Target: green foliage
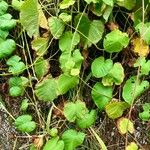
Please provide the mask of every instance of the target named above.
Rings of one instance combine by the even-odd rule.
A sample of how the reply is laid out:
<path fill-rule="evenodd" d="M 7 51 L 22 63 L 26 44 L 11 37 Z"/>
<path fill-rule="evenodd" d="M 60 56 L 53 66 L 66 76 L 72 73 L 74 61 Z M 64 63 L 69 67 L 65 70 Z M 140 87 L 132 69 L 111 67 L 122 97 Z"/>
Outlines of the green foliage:
<path fill-rule="evenodd" d="M 59 137 L 54 137 L 56 138 L 53 138 L 46 142 L 45 146 L 44 146 L 43 150 L 54 150 L 52 149 L 59 150 L 64 150 L 64 144 L 63 140 L 59 140 Z"/>
<path fill-rule="evenodd" d="M 120 6 L 124 7 L 129 10 L 131 10 L 135 7 L 136 3 L 136 0 L 117 0 L 117 4 Z"/>
<path fill-rule="evenodd" d="M 0 40 L 0 59 L 5 58 L 9 56 L 14 52 L 16 48 L 16 44 L 14 40 L 10 39 L 6 39 L 8 40 L 3 41 L 5 40 Z"/>
<path fill-rule="evenodd" d="M 17 97 L 18 96 L 22 96 L 24 93 L 25 89 L 28 84 L 28 79 L 24 77 L 11 77 L 9 80 L 9 92 L 10 96 Z"/>
<path fill-rule="evenodd" d="M 59 16 L 59 17 L 63 22 L 67 23 L 71 21 L 72 17 L 72 16 L 66 13 L 61 13 Z"/>
<path fill-rule="evenodd" d="M 139 113 L 139 117 L 144 121 L 149 121 L 150 119 L 150 103 L 145 103 L 143 106 L 143 112 Z"/>
<path fill-rule="evenodd" d="M 113 31 L 112 31 L 105 36 L 103 44 L 105 51 L 110 52 L 108 53 L 119 52 L 124 48 L 127 47 L 128 43 L 129 43 L 129 39 L 127 33 L 124 33 L 117 29 Z"/>
<path fill-rule="evenodd" d="M 94 102 L 100 110 L 104 109 L 104 108 L 108 102 L 112 99 L 112 94 L 113 90 L 111 86 L 107 86 L 107 87 L 102 84 L 103 83 L 97 82 L 92 89 L 92 90 L 91 94 L 94 101 Z"/>
<path fill-rule="evenodd" d="M 56 137 L 58 133 L 58 132 L 57 128 L 53 128 L 51 129 L 49 134 L 53 137 Z"/>
<path fill-rule="evenodd" d="M 13 56 L 7 60 L 7 65 L 9 66 L 9 70 L 8 71 L 14 75 L 18 75 L 22 73 L 26 68 L 25 64 L 22 62 L 20 57 L 16 55 Z"/>
<path fill-rule="evenodd" d="M 87 14 L 78 14 L 75 18 L 74 25 L 75 23 L 75 29 L 76 27 L 79 32 L 80 30 L 81 42 L 84 47 L 85 48 L 89 47 L 93 44 L 94 44 L 98 43 L 101 39 L 104 31 L 104 27 L 103 23 L 99 20 L 96 20 L 90 21 L 88 17 L 87 18 Z"/>
<path fill-rule="evenodd" d="M 27 99 L 23 99 L 21 105 L 20 109 L 23 111 L 26 111 L 29 105 L 28 101 L 30 100 Z"/>
<path fill-rule="evenodd" d="M 138 146 L 137 145 L 135 142 L 131 142 L 126 148 L 125 150 L 138 150 Z"/>
<path fill-rule="evenodd" d="M 137 97 L 141 95 L 143 92 L 149 88 L 149 82 L 145 80 L 143 81 L 141 81 L 134 76 L 133 76 L 127 80 L 123 88 L 123 92 L 122 95 L 124 99 L 127 103 L 131 105 Z"/>
<path fill-rule="evenodd" d="M 85 113 L 86 114 L 88 113 L 88 109 L 86 107 L 85 103 L 81 101 L 77 100 L 75 103 L 71 102 L 69 102 L 66 104 L 65 105 L 64 110 L 64 114 L 68 121 L 73 122 L 77 119 L 81 119 L 85 117 Z"/>
<path fill-rule="evenodd" d="M 71 31 L 68 31 L 64 33 L 61 37 L 59 41 L 59 47 L 62 52 L 67 52 L 71 53 L 71 52 L 79 42 L 80 41 L 80 37 L 78 33 L 76 32 L 72 33 Z"/>
<path fill-rule="evenodd" d="M 135 27 L 135 28 L 137 32 L 139 32 L 140 35 L 143 40 L 149 45 L 150 45 L 150 33 L 149 35 L 150 31 L 150 22 L 148 22 L 144 24 L 141 22 Z"/>
<path fill-rule="evenodd" d="M 8 5 L 5 1 L 1 0 L 0 3 L 0 16 L 6 13 L 7 9 L 8 9 Z"/>
<path fill-rule="evenodd" d="M 96 110 L 91 110 L 90 112 L 85 114 L 83 118 L 82 116 L 82 119 L 79 119 L 79 117 L 76 121 L 76 124 L 81 128 L 89 128 L 90 127 L 95 123 L 97 114 Z"/>
<path fill-rule="evenodd" d="M 25 1 L 19 0 L 12 0 L 12 7 L 16 10 L 20 11 L 21 7 L 24 2 Z"/>
<path fill-rule="evenodd" d="M 82 132 L 78 132 L 75 130 L 71 129 L 66 131 L 62 134 L 62 139 L 64 142 L 65 146 L 64 150 L 74 150 L 74 149 L 82 144 L 84 140 L 85 136 L 86 135 Z"/>
<path fill-rule="evenodd" d="M 38 18 L 39 20 L 38 16 L 39 18 L 38 5 L 38 1 L 36 0 L 28 0 L 24 1 L 24 2 L 21 7 L 20 14 L 20 20 L 22 25 L 27 32 L 30 37 L 32 37 L 34 34 L 34 36 L 38 36 L 39 34 L 39 24 L 38 20 L 39 22 Z"/>
<path fill-rule="evenodd" d="M 104 86 L 112 86 L 114 82 L 116 85 L 119 85 L 123 82 L 125 74 L 124 76 L 124 69 L 120 63 L 115 63 L 107 75 L 102 78 L 102 82 Z"/>
<path fill-rule="evenodd" d="M 60 19 L 56 17 L 50 17 L 48 20 L 49 26 L 51 33 L 55 39 L 59 39 L 63 33 L 64 29 L 65 29 L 65 25 L 63 21 Z"/>
<path fill-rule="evenodd" d="M 108 103 L 105 108 L 105 110 L 109 118 L 114 119 L 121 117 L 124 111 L 128 108 L 129 108 L 130 105 L 125 102 L 121 102 L 113 101 L 109 103 Z"/>
<path fill-rule="evenodd" d="M 113 65 L 113 63 L 111 59 L 104 60 L 106 59 L 103 57 L 98 57 L 100 58 L 96 58 L 92 63 L 91 69 L 93 76 L 97 77 L 98 78 L 104 77 L 104 76 L 108 74 L 108 72 L 112 69 Z"/>
<path fill-rule="evenodd" d="M 22 115 L 18 117 L 15 121 L 15 125 L 17 129 L 23 132 L 28 132 L 28 133 L 33 131 L 33 129 L 34 131 L 36 127 L 36 123 L 33 121 L 32 120 L 32 116 L 30 115 Z"/>
<path fill-rule="evenodd" d="M 48 60 L 45 60 L 45 59 L 41 57 L 42 58 L 37 58 L 37 60 L 35 60 L 35 64 L 34 65 L 35 72 L 37 76 L 38 79 L 40 79 L 45 75 L 48 73 L 50 67 L 49 64 Z"/>
<path fill-rule="evenodd" d="M 140 75 L 148 75 L 150 71 L 150 66 L 149 68 L 150 64 L 150 60 L 146 61 L 145 57 L 141 57 L 143 58 L 139 57 L 136 61 L 134 65 L 134 67 L 140 67 Z"/>
<path fill-rule="evenodd" d="M 75 3 L 75 0 L 63 0 L 60 4 L 60 8 L 63 9 L 65 9 L 71 6 Z"/>
<path fill-rule="evenodd" d="M 31 44 L 32 45 L 32 49 L 36 51 L 36 53 L 38 56 L 42 56 L 47 53 L 48 42 L 48 38 L 45 38 L 39 37 L 35 39 L 34 39 Z"/>

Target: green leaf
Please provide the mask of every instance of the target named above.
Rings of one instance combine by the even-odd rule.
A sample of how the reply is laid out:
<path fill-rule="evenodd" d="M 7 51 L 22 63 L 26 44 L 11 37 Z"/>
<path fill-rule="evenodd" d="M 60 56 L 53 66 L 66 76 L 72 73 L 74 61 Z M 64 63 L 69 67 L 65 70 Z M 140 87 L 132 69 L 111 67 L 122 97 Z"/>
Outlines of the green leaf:
<path fill-rule="evenodd" d="M 97 82 L 92 89 L 92 93 L 91 91 L 92 97 L 93 99 L 98 108 L 102 110 L 112 98 L 112 94 L 113 90 L 112 87 L 106 87 L 102 85 L 102 83 Z"/>
<path fill-rule="evenodd" d="M 28 84 L 28 79 L 24 77 L 11 77 L 9 80 L 9 92 L 10 96 L 17 97 L 18 96 L 22 96 L 24 94 L 25 88 Z"/>
<path fill-rule="evenodd" d="M 30 100 L 27 99 L 23 99 L 21 105 L 20 109 L 23 111 L 26 111 L 29 105 L 28 101 Z"/>
<path fill-rule="evenodd" d="M 34 131 L 36 127 L 36 123 L 33 121 L 32 120 L 32 116 L 30 115 L 21 115 L 23 116 L 19 116 L 15 121 L 15 125 L 17 128 L 19 130 L 23 132 L 28 132 L 28 133 L 33 131 L 33 129 Z"/>
<path fill-rule="evenodd" d="M 114 119 L 121 117 L 124 111 L 128 108 L 129 108 L 130 105 L 125 102 L 121 102 L 113 101 L 109 103 L 108 103 L 105 108 L 105 110 L 109 118 Z"/>
<path fill-rule="evenodd" d="M 110 6 L 113 6 L 114 5 L 114 1 L 112 0 L 102 0 L 104 3 Z"/>
<path fill-rule="evenodd" d="M 128 145 L 127 146 L 125 150 L 138 150 L 138 147 L 136 143 L 134 142 L 132 142 Z"/>
<path fill-rule="evenodd" d="M 69 91 L 71 89 L 75 87 L 79 82 L 79 81 L 78 77 L 72 76 L 65 74 L 61 74 L 58 79 L 58 84 L 59 94 L 62 95 Z"/>
<path fill-rule="evenodd" d="M 64 109 L 64 114 L 68 121 L 73 122 L 77 119 L 81 119 L 84 118 L 85 114 L 89 113 L 88 112 L 88 108 L 87 110 L 85 103 L 81 101 L 77 100 L 74 104 L 74 102 L 69 102 L 65 104 Z"/>
<path fill-rule="evenodd" d="M 60 9 L 65 9 L 71 6 L 75 3 L 75 0 L 63 0 L 60 4 Z"/>
<path fill-rule="evenodd" d="M 117 0 L 117 4 L 120 6 L 124 7 L 129 10 L 131 10 L 135 7 L 136 3 L 136 0 Z"/>
<path fill-rule="evenodd" d="M 90 47 L 93 43 L 94 44 L 98 43 L 101 39 L 104 31 L 104 27 L 103 23 L 99 20 L 94 20 L 91 22 L 88 18 L 86 14 L 78 14 L 75 18 L 75 29 L 76 27 L 79 32 L 80 30 L 81 42 L 83 44 L 84 48 Z"/>
<path fill-rule="evenodd" d="M 82 144 L 84 140 L 85 136 L 86 135 L 82 132 L 78 132 L 75 130 L 71 129 L 66 131 L 62 134 L 62 138 L 65 144 L 65 146 L 64 150 L 74 150 L 74 149 Z"/>
<path fill-rule="evenodd" d="M 83 118 L 82 119 L 78 119 L 76 120 L 76 124 L 81 128 L 88 128 L 92 126 L 95 122 L 96 121 L 96 117 L 97 113 L 96 110 L 91 110 L 91 112 L 85 114 Z"/>
<path fill-rule="evenodd" d="M 7 31 L 11 29 L 16 26 L 16 20 L 12 19 L 12 16 L 11 15 L 7 13 L 8 14 L 3 14 L 5 15 L 0 16 L 0 29 L 2 30 L 6 30 Z"/>
<path fill-rule="evenodd" d="M 99 1 L 97 0 L 85 0 L 83 1 L 87 2 L 87 4 L 93 3 L 97 3 Z"/>
<path fill-rule="evenodd" d="M 150 66 L 149 68 L 150 64 L 150 60 L 146 61 L 145 57 L 139 57 L 136 61 L 134 65 L 134 67 L 140 67 L 140 75 L 148 75 L 150 71 Z"/>
<path fill-rule="evenodd" d="M 37 55 L 42 56 L 47 53 L 48 43 L 48 38 L 45 38 L 39 37 L 35 39 L 34 39 L 31 44 L 32 45 L 32 49 L 35 50 Z"/>
<path fill-rule="evenodd" d="M 128 33 L 124 33 L 117 29 L 113 31 L 112 31 L 106 35 L 104 40 L 103 44 L 105 51 L 110 52 L 108 53 L 119 52 L 124 48 L 127 47 L 127 46 L 129 42 L 129 38 L 127 34 Z"/>
<path fill-rule="evenodd" d="M 48 73 L 50 67 L 49 64 L 48 60 L 44 60 L 44 58 L 40 57 L 42 58 L 37 58 L 37 60 L 35 60 L 35 62 L 34 66 L 35 72 L 37 76 L 38 79 L 40 79 L 45 75 Z"/>
<path fill-rule="evenodd" d="M 119 63 L 115 63 L 112 68 L 108 74 L 108 76 L 107 74 L 104 78 L 103 76 L 102 82 L 104 86 L 109 86 L 113 85 L 114 82 L 116 85 L 119 85 L 123 82 L 125 74 L 124 76 L 124 70 L 121 64 Z"/>
<path fill-rule="evenodd" d="M 67 51 L 70 53 L 71 53 L 71 52 L 74 48 L 79 42 L 80 41 L 80 37 L 78 33 L 77 32 L 73 33 L 70 31 L 68 31 L 64 33 L 61 37 L 59 41 L 59 47 L 62 52 Z"/>
<path fill-rule="evenodd" d="M 21 7 L 24 2 L 25 1 L 19 0 L 12 0 L 12 7 L 16 10 L 20 11 Z"/>
<path fill-rule="evenodd" d="M 135 130 L 134 127 L 133 123 L 127 118 L 123 117 L 121 118 L 117 121 L 117 127 L 120 133 L 122 134 L 126 134 L 128 131 L 132 134 L 133 134 Z"/>
<path fill-rule="evenodd" d="M 108 72 L 112 69 L 113 65 L 113 63 L 111 59 L 104 60 L 106 59 L 103 57 L 98 57 L 100 58 L 96 58 L 92 63 L 91 68 L 93 76 L 97 77 L 98 78 L 104 77 L 104 76 L 108 74 Z"/>
<path fill-rule="evenodd" d="M 10 96 L 15 97 L 23 95 L 24 91 L 22 87 L 18 86 L 14 86 L 10 88 L 9 91 Z"/>
<path fill-rule="evenodd" d="M 46 101 L 53 101 L 56 97 L 57 99 L 58 94 L 57 83 L 57 81 L 53 78 L 49 79 L 43 79 L 43 81 L 36 84 L 35 89 L 35 93 L 39 100 Z"/>
<path fill-rule="evenodd" d="M 8 8 L 8 4 L 4 1 L 2 1 L 4 0 L 0 1 L 0 16 L 6 13 L 6 12 Z"/>
<path fill-rule="evenodd" d="M 15 75 L 18 75 L 22 73 L 26 68 L 25 64 L 22 62 L 20 57 L 16 55 L 13 56 L 7 60 L 7 64 L 9 67 L 9 72 Z"/>
<path fill-rule="evenodd" d="M 53 35 L 55 39 L 59 39 L 63 33 L 64 29 L 65 29 L 65 25 L 63 21 L 60 19 L 56 17 L 50 17 L 48 20 L 50 30 L 52 35 Z"/>
<path fill-rule="evenodd" d="M 75 50 L 74 50 L 73 54 L 69 53 L 70 52 L 65 52 L 61 54 L 59 61 L 60 62 L 60 66 L 63 72 L 68 73 L 74 76 L 78 76 L 80 71 L 81 65 L 83 61 L 83 57 L 78 49 L 77 49 Z M 76 74 L 72 74 L 73 69 L 77 69 L 75 70 L 79 72 Z"/>
<path fill-rule="evenodd" d="M 139 32 L 140 35 L 143 40 L 149 45 L 150 45 L 150 33 L 149 35 L 150 31 L 150 22 L 148 22 L 143 25 L 142 21 L 141 23 L 138 24 L 135 28 L 137 32 Z"/>
<path fill-rule="evenodd" d="M 16 49 L 16 45 L 15 41 L 11 39 L 8 39 L 4 41 L 0 41 L 0 59 L 10 56 L 14 51 Z"/>
<path fill-rule="evenodd" d="M 38 36 L 39 34 L 39 17 L 38 4 L 38 0 L 28 0 L 24 1 L 24 2 L 21 7 L 20 14 L 20 20 L 22 25 L 27 32 L 30 38 L 31 37 L 34 35 L 34 36 Z"/>
<path fill-rule="evenodd" d="M 144 81 L 136 80 L 136 78 L 137 77 L 133 76 L 131 78 L 127 80 L 123 88 L 123 92 L 122 95 L 124 99 L 128 104 L 132 104 L 135 99 L 139 96 L 146 90 L 149 88 L 149 82 L 145 80 Z"/>
<path fill-rule="evenodd" d="M 149 121 L 150 119 L 150 103 L 145 103 L 143 106 L 143 112 L 139 113 L 140 120 L 141 119 L 144 121 Z"/>
<path fill-rule="evenodd" d="M 48 141 L 46 143 L 43 149 L 44 150 L 54 150 L 52 149 L 59 150 L 64 150 L 64 141 L 63 140 L 59 140 L 59 137 L 54 137 L 56 138 L 52 138 Z"/>
<path fill-rule="evenodd" d="M 50 133 L 49 131 L 50 136 L 55 137 L 58 135 L 58 129 L 57 128 L 54 128 L 50 129 Z"/>
<path fill-rule="evenodd" d="M 0 29 L 0 38 L 4 40 L 5 40 L 8 35 L 9 35 L 9 31 L 3 30 Z"/>
<path fill-rule="evenodd" d="M 72 16 L 66 13 L 61 13 L 59 16 L 59 17 L 63 22 L 67 23 L 71 21 L 72 17 Z"/>

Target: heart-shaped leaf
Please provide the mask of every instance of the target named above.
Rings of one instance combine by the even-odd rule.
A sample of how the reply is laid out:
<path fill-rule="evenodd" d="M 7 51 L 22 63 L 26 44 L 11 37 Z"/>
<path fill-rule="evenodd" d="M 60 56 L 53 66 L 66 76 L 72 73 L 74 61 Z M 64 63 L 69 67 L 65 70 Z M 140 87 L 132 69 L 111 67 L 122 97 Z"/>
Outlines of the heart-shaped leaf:
<path fill-rule="evenodd" d="M 17 128 L 19 130 L 23 132 L 33 132 L 31 131 L 35 130 L 36 126 L 36 124 L 33 120 L 32 122 L 32 116 L 30 115 L 21 115 L 23 116 L 19 116 L 15 121 L 15 125 Z"/>
<path fill-rule="evenodd" d="M 104 60 L 106 59 L 103 57 L 98 57 L 100 58 L 96 58 L 92 63 L 91 69 L 92 71 L 93 76 L 97 77 L 98 78 L 104 77 L 104 76 L 108 74 L 108 72 L 112 69 L 113 65 L 113 63 L 111 59 Z"/>
<path fill-rule="evenodd" d="M 82 119 L 78 119 L 76 120 L 76 124 L 81 128 L 88 128 L 92 126 L 95 122 L 96 121 L 96 117 L 97 113 L 96 110 L 92 110 L 88 113 L 86 113 Z"/>
<path fill-rule="evenodd" d="M 101 83 L 97 82 L 92 89 L 92 93 L 91 91 L 92 97 L 93 99 L 98 108 L 102 110 L 106 105 L 112 98 L 112 94 L 113 90 L 112 87 L 106 87 Z"/>
<path fill-rule="evenodd" d="M 88 108 L 87 110 L 85 103 L 81 101 L 77 100 L 75 103 L 71 102 L 69 102 L 66 104 L 65 105 L 64 110 L 64 114 L 68 121 L 73 122 L 77 119 L 81 119 L 84 118 L 85 114 L 89 113 L 88 112 Z"/>
<path fill-rule="evenodd" d="M 124 99 L 127 103 L 132 104 L 135 99 L 139 96 L 146 90 L 149 88 L 149 82 L 145 80 L 144 81 L 140 81 L 139 79 L 137 80 L 135 76 L 132 76 L 131 78 L 127 80 L 123 88 L 123 92 L 122 95 Z"/>
<path fill-rule="evenodd" d="M 44 150 L 54 150 L 52 149 L 59 150 L 64 150 L 64 144 L 63 140 L 59 140 L 59 137 L 54 137 L 56 138 L 52 138 L 48 141 L 46 143 L 43 149 Z"/>
<path fill-rule="evenodd" d="M 85 136 L 86 135 L 82 132 L 78 132 L 75 130 L 71 129 L 66 131 L 62 134 L 62 138 L 65 144 L 65 148 L 63 149 L 68 150 L 74 150 L 74 149 L 82 144 L 84 140 Z"/>
<path fill-rule="evenodd" d="M 127 47 L 127 46 L 129 42 L 129 38 L 127 34 L 128 33 L 124 33 L 117 29 L 113 31 L 112 31 L 106 35 L 104 40 L 103 44 L 105 51 L 110 52 L 108 53 L 119 52 L 124 48 Z"/>
<path fill-rule="evenodd" d="M 90 47 L 93 43 L 94 44 L 98 43 L 101 39 L 104 31 L 104 27 L 103 23 L 99 20 L 94 20 L 91 22 L 88 18 L 86 14 L 78 14 L 75 18 L 75 27 L 77 27 L 77 30 L 80 31 L 81 41 L 82 45 L 83 43 L 84 48 Z"/>

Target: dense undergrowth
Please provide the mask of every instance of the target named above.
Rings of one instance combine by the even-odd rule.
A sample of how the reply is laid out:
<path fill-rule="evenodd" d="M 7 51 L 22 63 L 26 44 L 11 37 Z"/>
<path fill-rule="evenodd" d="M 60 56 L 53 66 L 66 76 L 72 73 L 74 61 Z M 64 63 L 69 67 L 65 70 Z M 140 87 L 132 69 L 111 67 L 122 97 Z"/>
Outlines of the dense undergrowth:
<path fill-rule="evenodd" d="M 149 137 L 150 105 L 149 98 L 145 96 L 149 91 L 149 83 L 150 61 L 149 56 L 150 34 L 150 0 L 64 0 L 60 1 L 50 0 L 18 0 L 6 1 L 0 0 L 0 64 L 1 94 L 2 98 L 0 107 L 12 118 L 12 124 L 20 134 L 17 139 L 26 137 L 28 144 L 26 144 L 26 149 L 35 150 L 72 150 L 77 149 L 88 150 L 98 150 L 96 149 L 108 150 L 118 149 L 132 150 L 147 149 L 144 147 L 149 147 Z M 16 115 L 11 113 L 13 108 L 8 106 L 7 98 L 20 107 Z M 140 137 L 137 138 L 137 129 L 141 128 Z M 19 149 L 15 141 L 14 149 Z M 147 133 L 142 135 L 144 127 Z M 146 141 L 142 143 L 142 138 L 146 138 Z"/>

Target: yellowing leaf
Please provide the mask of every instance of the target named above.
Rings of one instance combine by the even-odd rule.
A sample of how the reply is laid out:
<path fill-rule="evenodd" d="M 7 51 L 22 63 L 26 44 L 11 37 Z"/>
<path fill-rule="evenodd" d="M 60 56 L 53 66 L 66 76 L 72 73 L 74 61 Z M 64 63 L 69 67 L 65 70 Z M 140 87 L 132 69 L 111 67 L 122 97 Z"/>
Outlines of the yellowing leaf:
<path fill-rule="evenodd" d="M 135 142 L 131 142 L 125 149 L 126 150 L 138 150 L 138 147 L 136 143 Z"/>
<path fill-rule="evenodd" d="M 146 44 L 143 39 L 139 38 L 135 38 L 137 39 L 133 39 L 132 43 L 134 48 L 133 47 L 133 51 L 139 55 L 140 56 L 147 56 L 149 53 L 149 45 Z"/>
<path fill-rule="evenodd" d="M 133 123 L 127 118 L 123 117 L 121 118 L 117 121 L 117 127 L 119 131 L 121 134 L 125 134 L 129 131 L 131 134 L 134 133 L 134 129 L 135 131 Z"/>
<path fill-rule="evenodd" d="M 40 5 L 39 6 L 39 26 L 45 29 L 49 29 L 48 24 L 48 22 L 44 14 Z"/>

